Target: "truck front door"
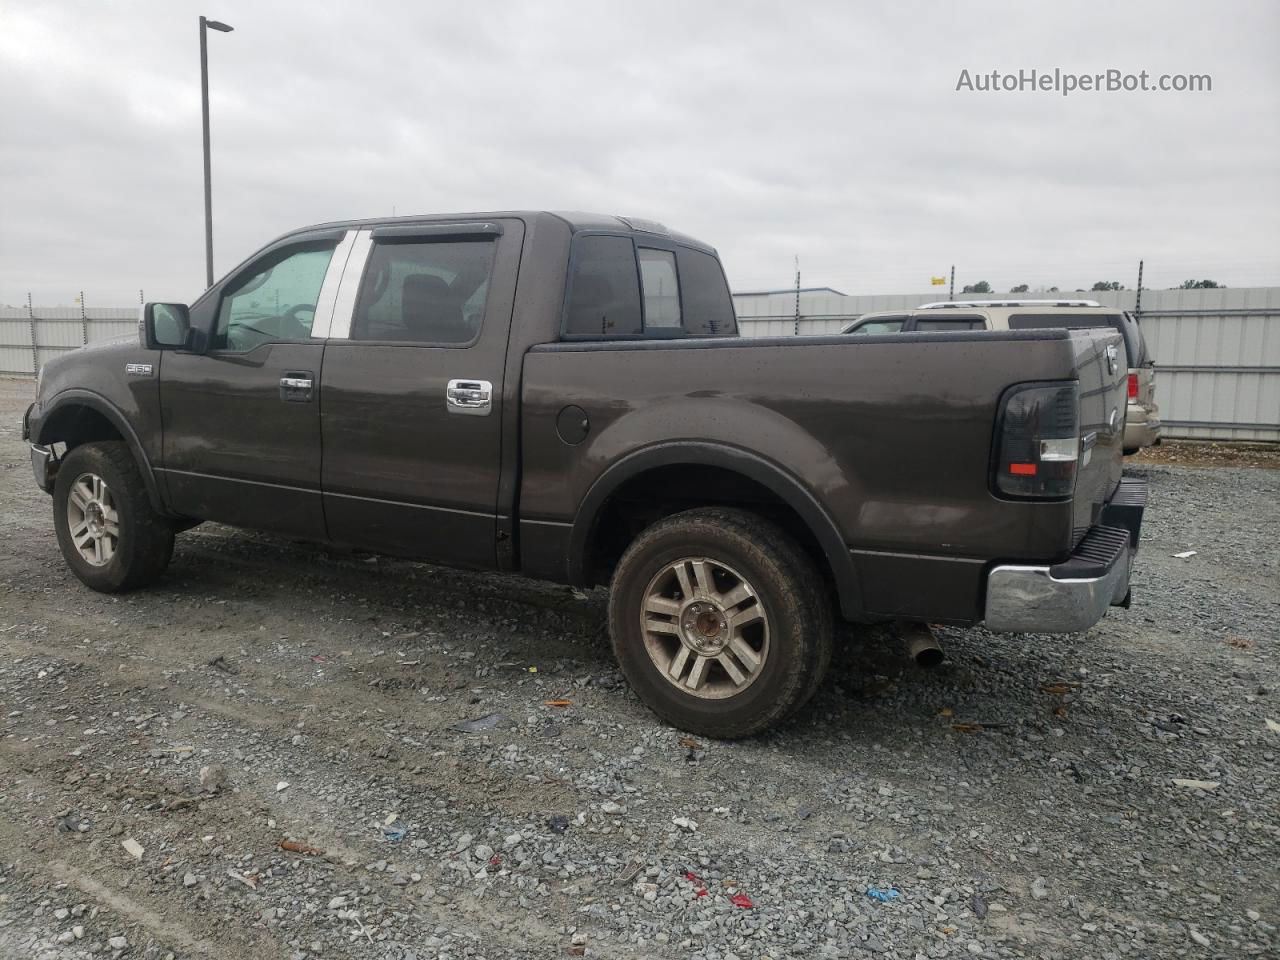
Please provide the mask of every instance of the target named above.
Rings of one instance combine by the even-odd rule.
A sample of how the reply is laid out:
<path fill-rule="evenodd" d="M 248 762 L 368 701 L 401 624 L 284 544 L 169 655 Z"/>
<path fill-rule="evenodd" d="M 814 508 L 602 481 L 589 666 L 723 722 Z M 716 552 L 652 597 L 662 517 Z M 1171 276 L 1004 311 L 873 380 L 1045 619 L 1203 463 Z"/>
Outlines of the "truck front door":
<path fill-rule="evenodd" d="M 161 364 L 160 389 L 163 441 L 162 476 L 172 508 L 188 516 L 322 540 L 324 521 L 320 495 L 320 427 L 318 398 L 325 339 L 341 269 L 355 231 L 332 231 L 293 237 L 271 248 L 221 284 L 192 310 L 193 322 L 208 333 L 208 349 L 201 353 L 166 351 Z"/>
<path fill-rule="evenodd" d="M 330 539 L 382 552 L 487 569 L 497 564 L 504 371 L 523 230 L 520 220 L 378 226 L 360 233 L 347 266 L 324 359 L 320 391 L 323 501 Z"/>

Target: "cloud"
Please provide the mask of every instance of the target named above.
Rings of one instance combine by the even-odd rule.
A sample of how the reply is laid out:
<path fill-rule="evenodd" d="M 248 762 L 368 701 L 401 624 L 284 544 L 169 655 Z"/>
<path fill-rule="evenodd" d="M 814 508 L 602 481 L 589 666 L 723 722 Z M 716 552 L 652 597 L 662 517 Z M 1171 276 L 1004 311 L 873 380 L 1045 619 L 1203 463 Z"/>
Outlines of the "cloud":
<path fill-rule="evenodd" d="M 210 37 L 216 262 L 223 271 L 278 233 L 305 223 L 382 214 L 518 208 L 587 209 L 652 217 L 717 245 L 736 289 L 786 286 L 798 254 L 806 283 L 868 293 L 926 290 L 927 278 L 956 264 L 958 279 L 1080 287 L 1102 278 L 1131 283 L 1140 257 L 1152 286 L 1205 275 L 1233 285 L 1280 283 L 1280 87 L 1280 8 L 1267 0 L 1232 4 L 1229 15 L 1199 3 L 893 5 L 651 2 L 643 5 L 572 3 L 293 3 L 229 0 L 205 11 L 236 28 Z M 203 286 L 203 221 L 196 10 L 173 2 L 0 3 L 5 27 L 0 37 L 0 302 L 66 303 L 82 288 L 90 304 L 132 304 L 142 288 L 149 298 L 192 299 Z M 1042 70 L 1209 73 L 1213 93 L 956 93 L 959 72 Z"/>

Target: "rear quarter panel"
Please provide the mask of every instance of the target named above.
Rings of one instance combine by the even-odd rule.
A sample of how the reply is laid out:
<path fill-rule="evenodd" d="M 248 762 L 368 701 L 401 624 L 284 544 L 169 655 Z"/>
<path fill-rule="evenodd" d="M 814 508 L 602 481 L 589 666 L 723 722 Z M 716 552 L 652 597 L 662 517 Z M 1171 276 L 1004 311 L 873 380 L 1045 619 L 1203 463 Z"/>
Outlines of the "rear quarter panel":
<path fill-rule="evenodd" d="M 1058 558 L 1071 548 L 1072 504 L 1003 501 L 993 496 L 989 485 L 991 448 L 997 405 L 1004 389 L 1014 382 L 1075 378 L 1077 351 L 1063 331 L 895 335 L 863 338 L 833 337 L 542 345 L 526 355 L 523 373 L 521 519 L 536 524 L 570 524 L 593 484 L 620 458 L 651 445 L 680 440 L 726 445 L 762 456 L 808 491 L 827 511 L 850 549 L 979 559 Z M 590 425 L 588 437 L 575 447 L 564 443 L 556 433 L 556 416 L 569 403 L 585 409 Z"/>

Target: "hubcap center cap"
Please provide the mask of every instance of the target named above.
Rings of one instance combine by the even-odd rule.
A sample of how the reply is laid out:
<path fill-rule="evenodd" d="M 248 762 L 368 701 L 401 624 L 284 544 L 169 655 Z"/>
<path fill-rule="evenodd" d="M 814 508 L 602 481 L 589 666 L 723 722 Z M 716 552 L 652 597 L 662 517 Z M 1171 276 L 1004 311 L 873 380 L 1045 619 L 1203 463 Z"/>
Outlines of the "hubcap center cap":
<path fill-rule="evenodd" d="M 728 630 L 728 625 L 724 614 L 716 604 L 705 601 L 698 601 L 687 606 L 681 617 L 681 623 L 684 642 L 694 652 L 703 656 L 714 656 L 723 649 Z"/>
<path fill-rule="evenodd" d="M 102 505 L 96 501 L 88 503 L 85 509 L 85 519 L 89 532 L 96 537 L 100 537 L 104 531 L 105 527 L 105 515 Z"/>

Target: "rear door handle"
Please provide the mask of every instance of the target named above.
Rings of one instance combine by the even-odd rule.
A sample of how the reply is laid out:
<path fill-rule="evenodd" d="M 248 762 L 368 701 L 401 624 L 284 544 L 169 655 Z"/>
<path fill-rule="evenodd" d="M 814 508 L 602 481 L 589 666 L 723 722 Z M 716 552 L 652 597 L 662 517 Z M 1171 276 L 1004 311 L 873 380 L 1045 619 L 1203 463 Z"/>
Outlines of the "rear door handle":
<path fill-rule="evenodd" d="M 286 371 L 279 381 L 280 400 L 291 402 L 311 402 L 313 395 L 313 374 L 308 371 Z"/>
<path fill-rule="evenodd" d="M 452 379 L 447 383 L 446 400 L 448 413 L 463 415 L 488 416 L 492 408 L 492 383 L 486 380 Z"/>

